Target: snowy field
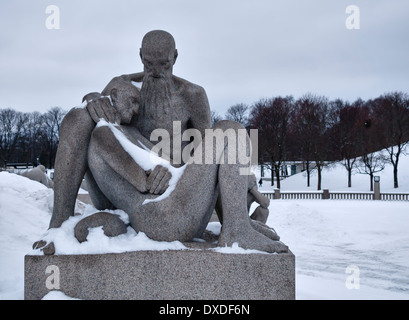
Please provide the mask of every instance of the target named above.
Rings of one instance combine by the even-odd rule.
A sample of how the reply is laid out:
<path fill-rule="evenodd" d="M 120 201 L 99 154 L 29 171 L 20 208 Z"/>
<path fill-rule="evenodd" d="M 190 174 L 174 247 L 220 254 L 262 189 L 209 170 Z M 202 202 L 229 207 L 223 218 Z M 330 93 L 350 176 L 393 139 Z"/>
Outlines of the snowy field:
<path fill-rule="evenodd" d="M 409 202 L 398 202 L 342 200 L 275 200 L 271 202 L 268 224 L 276 229 L 282 239 L 296 256 L 296 291 L 297 299 L 409 299 Z M 348 289 L 346 285 L 348 278 L 352 273 L 346 273 L 348 267 L 356 266 L 359 272 L 359 289 Z"/>
<path fill-rule="evenodd" d="M 267 223 L 276 229 L 282 240 L 296 256 L 296 299 L 409 299 L 409 202 L 360 201 L 348 200 L 273 200 L 270 205 L 270 216 Z M 24 299 L 24 255 L 31 251 L 32 243 L 42 237 L 47 229 L 51 214 L 53 191 L 38 183 L 16 175 L 0 171 L 0 299 Z M 323 173 L 323 187 L 335 191 L 348 190 L 341 185 L 346 182 L 345 173 L 334 166 L 330 171 Z M 305 177 L 301 173 L 284 181 L 282 190 L 305 190 Z M 367 175 L 353 175 L 354 191 L 368 191 L 369 185 Z M 409 178 L 403 174 L 403 170 L 409 171 L 408 157 L 405 157 L 400 167 L 402 174 L 400 192 L 408 192 Z M 392 170 L 387 168 L 381 176 L 381 191 L 387 190 Z M 152 246 L 151 240 L 130 233 L 128 238 L 141 244 Z M 351 276 L 355 276 L 353 289 L 348 289 Z M 62 293 L 46 298 L 65 298 Z M 92 236 L 102 238 L 101 232 L 95 231 Z M 272 188 L 265 184 L 261 189 L 267 191 Z M 89 206 L 82 210 L 89 213 L 93 209 Z M 105 238 L 104 244 L 116 246 Z M 315 189 L 315 181 L 313 176 L 311 190 Z M 179 248 L 178 244 L 172 243 L 173 248 Z"/>
<path fill-rule="evenodd" d="M 322 169 L 322 189 L 329 189 L 329 191 L 370 192 L 370 182 L 369 175 L 365 174 L 360 174 L 357 170 L 353 170 L 352 181 L 352 187 L 348 188 L 347 172 L 344 166 L 338 162 Z M 384 170 L 375 174 L 375 176 L 380 176 L 380 180 L 381 192 L 400 192 L 409 193 L 409 155 L 402 155 L 399 160 L 398 175 L 399 188 L 395 189 L 393 182 L 393 168 L 391 164 L 387 164 Z M 307 180 L 306 173 L 300 173 L 281 181 L 281 191 L 317 191 L 317 171 L 312 171 L 311 178 L 310 187 L 307 187 Z M 272 192 L 275 186 L 271 187 L 271 181 L 264 181 L 260 190 L 266 192 Z M 265 176 L 270 177 L 271 171 L 265 169 Z M 259 169 L 255 174 L 260 176 Z M 409 147 L 406 152 L 409 153 Z M 384 150 L 384 155 L 387 155 Z"/>

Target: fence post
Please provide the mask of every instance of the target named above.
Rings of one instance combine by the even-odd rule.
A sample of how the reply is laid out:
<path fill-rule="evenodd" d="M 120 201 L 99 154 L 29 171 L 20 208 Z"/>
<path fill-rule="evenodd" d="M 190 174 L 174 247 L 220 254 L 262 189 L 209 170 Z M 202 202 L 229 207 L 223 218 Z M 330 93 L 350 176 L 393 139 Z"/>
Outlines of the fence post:
<path fill-rule="evenodd" d="M 278 188 L 274 189 L 274 199 L 281 199 L 280 189 L 276 189 Z"/>
<path fill-rule="evenodd" d="M 374 194 L 373 199 L 376 200 L 381 200 L 380 189 L 380 177 L 378 176 L 374 176 Z"/>
<path fill-rule="evenodd" d="M 322 198 L 323 200 L 328 199 L 330 199 L 329 189 L 323 189 Z"/>

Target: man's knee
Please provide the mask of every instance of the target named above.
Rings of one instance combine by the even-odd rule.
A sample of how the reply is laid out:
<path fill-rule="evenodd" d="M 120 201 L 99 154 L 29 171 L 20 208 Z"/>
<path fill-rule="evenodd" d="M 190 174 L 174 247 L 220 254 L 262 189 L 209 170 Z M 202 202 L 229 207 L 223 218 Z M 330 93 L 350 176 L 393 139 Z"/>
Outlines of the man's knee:
<path fill-rule="evenodd" d="M 95 124 L 90 116 L 88 112 L 85 108 L 72 108 L 67 114 L 64 118 L 61 125 L 61 130 L 64 131 L 73 132 L 74 135 L 81 135 L 82 132 L 89 134 L 89 131 L 93 128 Z"/>
<path fill-rule="evenodd" d="M 86 109 L 82 108 L 72 108 L 63 119 L 63 125 L 64 123 L 67 124 L 72 125 L 76 123 L 80 122 L 87 117 L 88 113 L 88 112 Z"/>

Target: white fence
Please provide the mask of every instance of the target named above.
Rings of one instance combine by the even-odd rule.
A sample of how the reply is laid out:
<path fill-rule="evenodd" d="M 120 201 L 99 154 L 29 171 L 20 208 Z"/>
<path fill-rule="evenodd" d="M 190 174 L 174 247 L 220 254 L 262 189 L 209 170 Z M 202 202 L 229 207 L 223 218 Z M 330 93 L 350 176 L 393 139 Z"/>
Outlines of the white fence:
<path fill-rule="evenodd" d="M 275 189 L 273 193 L 267 192 L 263 193 L 266 197 L 270 199 L 297 200 L 322 199 L 343 200 L 375 200 L 375 192 L 331 192 L 325 188 L 323 191 L 300 192 L 288 191 L 280 191 L 279 189 Z M 380 193 L 380 197 L 377 197 L 381 200 L 388 201 L 409 201 L 409 193 Z"/>

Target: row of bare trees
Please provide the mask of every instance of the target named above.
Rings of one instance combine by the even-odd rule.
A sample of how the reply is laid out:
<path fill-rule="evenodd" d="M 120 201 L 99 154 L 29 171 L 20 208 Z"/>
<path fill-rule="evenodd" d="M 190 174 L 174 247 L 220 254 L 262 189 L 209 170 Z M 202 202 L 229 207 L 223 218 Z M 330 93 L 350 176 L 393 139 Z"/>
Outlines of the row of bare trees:
<path fill-rule="evenodd" d="M 250 106 L 243 104 L 238 104 L 229 108 L 224 118 L 239 122 L 250 129 L 258 129 L 259 152 L 258 157 L 259 164 L 270 169 L 280 188 L 280 171 L 283 164 L 293 161 L 303 161 L 307 175 L 307 185 L 310 186 L 310 172 L 317 169 L 318 177 L 317 189 L 321 190 L 321 176 L 323 167 L 334 161 L 342 161 L 348 174 L 348 187 L 352 186 L 352 170 L 369 175 L 371 191 L 374 175 L 385 168 L 386 163 L 392 163 L 395 189 L 399 186 L 398 177 L 398 167 L 400 157 L 409 143 L 409 95 L 402 92 L 391 92 L 369 100 L 358 99 L 352 103 L 339 99 L 330 101 L 327 97 L 311 94 L 307 94 L 297 99 L 291 96 L 261 99 Z M 55 107 L 42 114 L 38 112 L 24 113 L 9 109 L 0 109 L 0 167 L 11 162 L 41 164 L 53 169 L 59 138 L 59 129 L 66 112 L 60 108 Z M 212 111 L 212 122 L 224 119 Z M 378 151 L 386 149 L 386 156 Z"/>
<path fill-rule="evenodd" d="M 392 163 L 394 179 L 394 187 L 398 189 L 398 166 L 400 157 L 409 141 L 409 95 L 402 92 L 391 92 L 366 101 L 359 99 L 351 103 L 340 99 L 330 100 L 324 96 L 307 94 L 296 100 L 291 96 L 261 99 L 250 106 L 243 104 L 238 104 L 229 108 L 225 116 L 226 119 L 235 120 L 252 129 L 258 129 L 259 136 L 258 155 L 259 164 L 271 169 L 272 176 L 276 176 L 277 187 L 280 188 L 280 169 L 285 162 L 298 161 L 303 161 L 307 175 L 307 185 L 310 186 L 310 176 L 311 170 L 317 170 L 318 180 L 317 190 L 321 190 L 321 177 L 323 167 L 334 161 L 342 161 L 348 174 L 348 187 L 352 186 L 352 170 L 369 175 L 370 179 L 370 187 L 373 191 L 373 178 L 376 173 L 383 170 L 388 162 Z M 213 121 L 222 119 L 213 112 Z M 386 149 L 387 155 L 377 151 Z"/>
<path fill-rule="evenodd" d="M 4 109 L 0 109 L 0 167 L 4 167 L 9 163 L 20 163 L 37 165 L 40 163 L 49 168 L 54 168 L 55 157 L 59 140 L 59 130 L 62 120 L 66 112 L 57 106 L 44 113 L 35 112 L 23 113 L 10 108 Z"/>

